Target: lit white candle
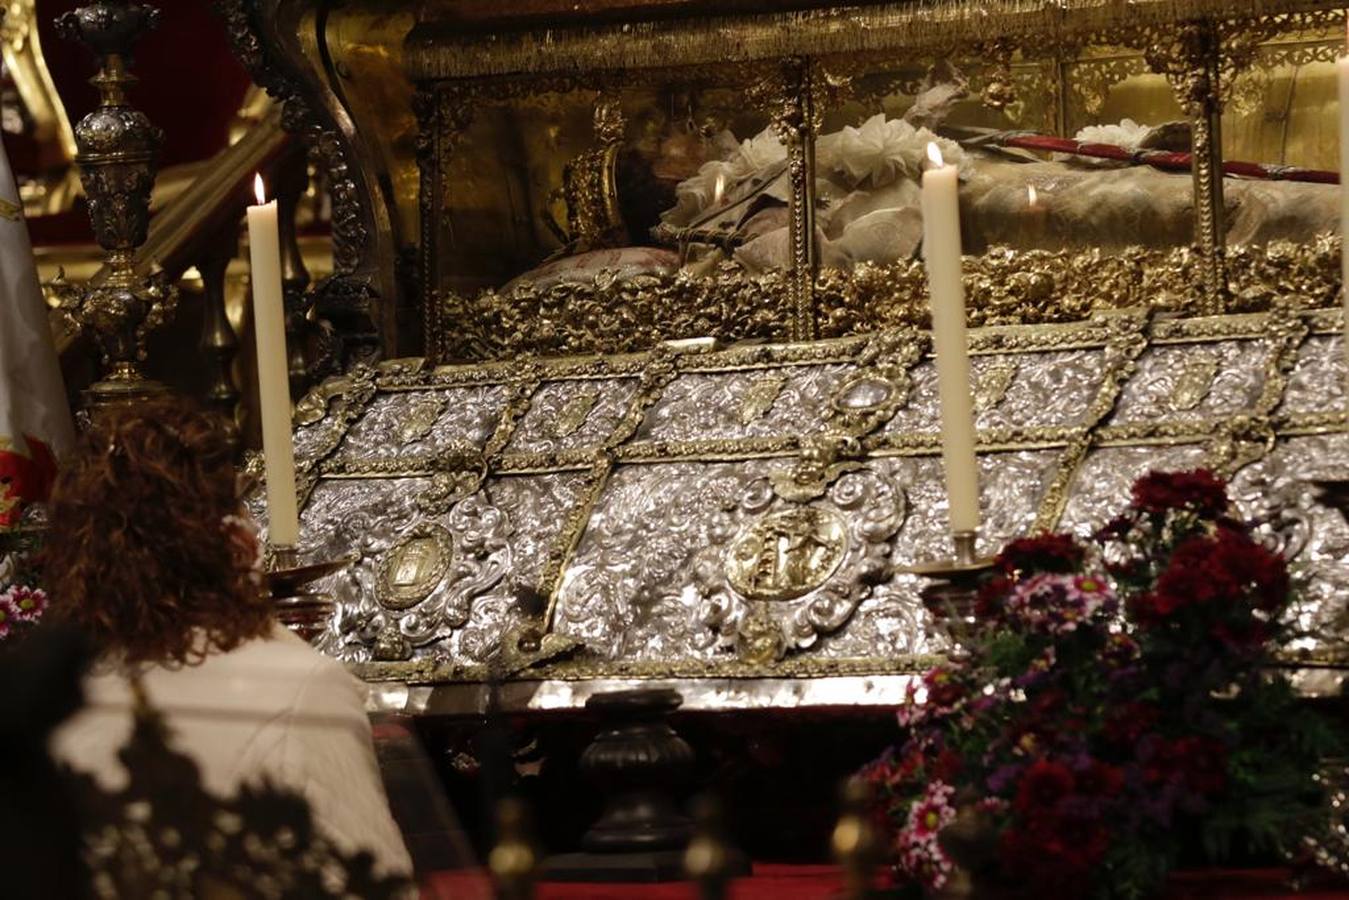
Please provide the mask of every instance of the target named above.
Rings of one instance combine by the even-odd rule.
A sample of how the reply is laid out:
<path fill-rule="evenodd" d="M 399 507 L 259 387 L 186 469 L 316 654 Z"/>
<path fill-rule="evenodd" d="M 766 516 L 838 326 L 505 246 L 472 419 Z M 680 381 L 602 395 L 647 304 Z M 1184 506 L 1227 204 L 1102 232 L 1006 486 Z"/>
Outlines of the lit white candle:
<path fill-rule="evenodd" d="M 923 173 L 922 184 L 923 244 L 929 283 L 933 339 L 937 365 L 942 418 L 943 453 L 950 512 L 950 525 L 953 532 L 975 532 L 979 525 L 979 489 L 962 275 L 962 252 L 958 198 L 958 167 L 944 165 L 939 148 L 933 142 L 927 149 L 934 166 Z"/>
<path fill-rule="evenodd" d="M 1338 83 L 1340 156 L 1341 202 L 1342 270 L 1344 321 L 1344 345 L 1345 363 L 1347 368 L 1345 389 L 1349 394 L 1349 182 L 1349 139 L 1349 56 L 1342 56 L 1335 62 Z"/>
<path fill-rule="evenodd" d="M 260 174 L 254 183 L 259 205 L 249 207 L 247 211 L 250 251 L 254 328 L 256 340 L 260 410 L 265 461 L 268 510 L 268 540 L 274 546 L 296 546 L 299 538 L 298 513 L 291 422 L 292 415 L 288 375 L 277 202 L 265 203 L 265 190 Z"/>

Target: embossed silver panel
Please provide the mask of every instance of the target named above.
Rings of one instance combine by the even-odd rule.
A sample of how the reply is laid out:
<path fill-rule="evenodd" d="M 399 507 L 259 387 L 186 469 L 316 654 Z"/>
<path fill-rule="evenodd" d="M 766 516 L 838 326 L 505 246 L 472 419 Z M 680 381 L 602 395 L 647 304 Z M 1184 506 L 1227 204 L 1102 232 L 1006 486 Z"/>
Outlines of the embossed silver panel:
<path fill-rule="evenodd" d="M 339 612 L 320 645 L 371 678 L 418 684 L 474 681 L 494 672 L 561 685 L 576 679 L 689 678 L 861 678 L 914 672 L 943 649 L 920 602 L 921 579 L 895 570 L 950 555 L 933 373 L 926 335 L 897 332 L 805 345 L 656 351 L 624 357 L 532 361 L 430 371 L 410 360 L 357 369 L 304 404 L 296 446 L 302 478 L 313 487 L 303 513 L 304 539 L 316 556 L 355 555 L 357 561 L 321 586 L 337 598 Z M 1337 314 L 1280 308 L 1271 313 L 1185 321 L 1128 313 L 1102 316 L 1076 326 L 989 328 L 971 332 L 980 434 L 984 552 L 1044 527 L 1090 534 L 1127 502 L 1130 483 L 1145 471 L 1210 465 L 1231 476 L 1241 513 L 1259 521 L 1264 537 L 1287 552 L 1309 585 L 1297 612 L 1308 654 L 1321 660 L 1344 656 L 1343 594 L 1349 590 L 1349 524 L 1316 501 L 1313 479 L 1349 477 L 1349 445 Z M 380 584 L 380 571 L 406 579 L 398 592 Z"/>

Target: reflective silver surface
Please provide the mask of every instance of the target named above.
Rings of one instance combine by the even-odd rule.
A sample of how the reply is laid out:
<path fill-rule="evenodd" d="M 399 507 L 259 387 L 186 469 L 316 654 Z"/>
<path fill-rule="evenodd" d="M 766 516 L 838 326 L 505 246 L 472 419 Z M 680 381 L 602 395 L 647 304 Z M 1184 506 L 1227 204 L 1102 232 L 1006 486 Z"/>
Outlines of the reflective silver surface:
<path fill-rule="evenodd" d="M 920 602 L 923 579 L 896 570 L 951 556 L 940 457 L 934 370 L 924 334 L 889 333 L 871 338 L 788 346 L 674 350 L 607 359 L 548 360 L 432 371 L 407 360 L 354 370 L 324 397 L 301 405 L 296 454 L 314 486 L 302 514 L 306 554 L 355 561 L 323 584 L 339 609 L 320 646 L 374 681 L 388 680 L 386 708 L 436 704 L 418 685 L 475 682 L 503 670 L 551 687 L 518 700 L 527 709 L 579 703 L 595 679 L 699 678 L 718 684 L 707 703 L 796 704 L 805 696 L 773 686 L 741 700 L 723 679 L 901 679 L 944 649 Z M 1318 504 L 1312 480 L 1349 477 L 1341 344 L 1329 315 L 1280 310 L 1257 316 L 1181 321 L 1115 315 L 1068 328 L 991 328 L 972 331 L 984 518 L 980 550 L 992 554 L 1008 539 L 1050 526 L 1088 535 L 1127 503 L 1131 482 L 1149 470 L 1213 465 L 1229 475 L 1241 514 L 1257 521 L 1263 538 L 1287 553 L 1305 586 L 1295 613 L 1309 660 L 1343 660 L 1349 527 L 1338 512 Z M 871 703 L 891 691 L 821 688 L 812 697 Z M 550 636 L 577 638 L 579 651 Z"/>

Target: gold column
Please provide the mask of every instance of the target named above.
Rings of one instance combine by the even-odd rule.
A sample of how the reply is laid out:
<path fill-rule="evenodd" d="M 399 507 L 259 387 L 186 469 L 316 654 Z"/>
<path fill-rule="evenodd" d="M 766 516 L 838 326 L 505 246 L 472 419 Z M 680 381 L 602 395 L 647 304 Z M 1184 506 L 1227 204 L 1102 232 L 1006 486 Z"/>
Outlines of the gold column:
<path fill-rule="evenodd" d="M 791 257 L 788 279 L 792 316 L 790 332 L 792 340 L 804 341 L 816 338 L 814 295 L 819 263 L 815 227 L 815 139 L 820 123 L 814 87 L 811 60 L 804 58 L 789 58 L 782 63 L 780 72 L 756 86 L 753 93 L 771 106 L 773 128 L 786 147 L 790 188 L 790 208 Z"/>
<path fill-rule="evenodd" d="M 1144 55 L 1152 70 L 1167 77 L 1182 107 L 1191 118 L 1192 139 L 1195 229 L 1195 244 L 1203 260 L 1203 300 L 1201 311 L 1209 315 L 1221 312 L 1228 294 L 1226 265 L 1226 230 L 1222 167 L 1221 117 L 1223 104 L 1221 95 L 1222 43 L 1218 27 L 1211 21 L 1184 23 L 1165 39 L 1156 32 L 1144 33 Z"/>
<path fill-rule="evenodd" d="M 444 361 L 443 321 L 437 275 L 439 211 L 443 204 L 441 183 L 448 153 L 462 134 L 472 123 L 474 111 L 472 90 L 463 85 L 420 85 L 414 95 L 413 104 L 419 127 L 415 145 L 420 178 L 419 193 L 420 233 L 420 290 L 423 307 L 424 354 L 433 365 Z"/>

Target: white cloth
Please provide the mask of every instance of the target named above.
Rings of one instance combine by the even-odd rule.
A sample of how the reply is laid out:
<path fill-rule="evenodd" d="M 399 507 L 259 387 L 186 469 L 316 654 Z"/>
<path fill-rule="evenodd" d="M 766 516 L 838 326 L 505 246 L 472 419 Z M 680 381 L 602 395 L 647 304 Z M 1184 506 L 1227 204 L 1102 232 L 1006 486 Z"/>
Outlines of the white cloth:
<path fill-rule="evenodd" d="M 5 152 L 0 145 L 0 473 L 8 485 L 0 484 L 0 528 L 17 519 L 17 504 L 45 500 L 53 470 L 54 458 L 68 450 L 73 440 L 73 426 L 26 225 L 19 193 Z"/>
<path fill-rule="evenodd" d="M 381 873 L 410 875 L 413 867 L 399 831 L 390 814 L 373 747 L 371 728 L 364 709 L 366 687 L 338 664 L 278 625 L 269 636 L 249 641 L 229 653 L 214 653 L 199 664 L 173 668 L 154 666 L 143 671 L 142 680 L 150 703 L 165 716 L 172 748 L 193 758 L 200 768 L 204 789 L 219 796 L 233 796 L 241 785 L 266 781 L 304 794 L 319 830 L 344 851 L 370 850 Z M 92 775 L 108 790 L 126 786 L 128 774 L 116 755 L 131 735 L 133 701 L 127 677 L 119 671 L 93 673 L 86 681 L 87 706 L 53 735 L 52 753 L 75 769 Z"/>

